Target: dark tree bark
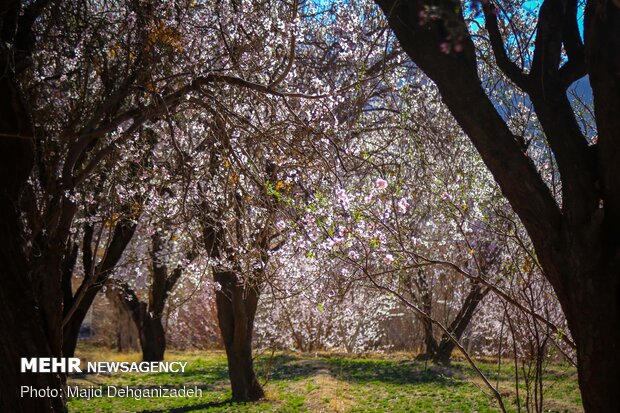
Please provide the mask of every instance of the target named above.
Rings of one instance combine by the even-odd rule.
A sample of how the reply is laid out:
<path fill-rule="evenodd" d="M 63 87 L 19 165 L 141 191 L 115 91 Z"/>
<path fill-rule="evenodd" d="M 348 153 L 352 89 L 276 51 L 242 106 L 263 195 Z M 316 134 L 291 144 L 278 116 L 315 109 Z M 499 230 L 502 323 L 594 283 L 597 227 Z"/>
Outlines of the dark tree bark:
<path fill-rule="evenodd" d="M 117 283 L 114 287 L 117 298 L 122 305 L 125 311 L 129 313 L 138 331 L 140 347 L 142 352 L 142 357 L 143 361 L 163 361 L 166 347 L 165 331 L 162 323 L 161 314 L 157 315 L 149 311 L 149 305 L 141 301 L 137 295 L 129 285 L 125 283 Z"/>
<path fill-rule="evenodd" d="M 256 288 L 248 288 L 241 279 L 240 281 L 234 272 L 220 271 L 214 273 L 214 280 L 219 283 L 221 288 L 216 294 L 216 302 L 218 313 L 218 322 L 227 354 L 229 374 L 231 382 L 232 394 L 233 399 L 239 401 L 255 401 L 264 397 L 264 392 L 255 375 L 253 367 L 252 346 L 252 338 L 255 316 L 258 302 L 259 294 Z"/>
<path fill-rule="evenodd" d="M 64 391 L 65 376 L 60 374 L 20 374 L 20 357 L 61 357 L 61 341 L 57 332 L 61 325 L 56 325 L 57 319 L 45 313 L 51 306 L 41 306 L 40 286 L 47 284 L 46 274 L 33 271 L 30 265 L 20 207 L 23 201 L 23 196 L 34 162 L 34 133 L 30 115 L 19 88 L 17 78 L 20 71 L 27 67 L 32 45 L 32 25 L 46 2 L 35 2 L 20 14 L 21 1 L 8 1 L 0 7 L 0 204 L 0 410 L 9 412 L 66 412 L 66 398 Z M 60 396 L 55 398 L 44 398 L 20 397 L 21 386 L 40 388 L 48 387 L 59 392 Z M 51 297 L 52 306 L 60 303 L 61 297 Z M 50 296 L 57 291 L 51 290 Z"/>
<path fill-rule="evenodd" d="M 216 304 L 218 315 L 218 323 L 227 354 L 229 375 L 231 383 L 233 401 L 256 401 L 264 397 L 264 392 L 256 377 L 253 366 L 252 347 L 252 341 L 254 322 L 259 296 L 259 289 L 255 286 L 251 286 L 240 276 L 239 272 L 224 269 L 214 268 L 214 280 L 222 287 L 216 293 Z M 222 251 L 226 248 L 224 231 L 219 220 L 211 216 L 206 216 L 204 224 L 204 241 L 206 250 L 210 257 L 219 260 L 222 256 Z M 263 247 L 262 259 L 266 267 L 268 258 Z"/>
<path fill-rule="evenodd" d="M 443 333 L 440 340 L 436 339 L 433 327 L 433 321 L 428 317 L 419 317 L 423 328 L 425 352 L 419 355 L 417 359 L 427 360 L 431 360 L 436 363 L 443 364 L 449 364 L 452 353 L 455 347 L 454 341 L 445 333 Z M 458 341 L 461 339 L 466 329 L 475 313 L 476 309 L 482 300 L 490 290 L 477 283 L 473 283 L 459 310 L 447 328 L 451 335 Z M 425 279 L 424 275 L 421 271 L 418 275 L 417 284 L 419 290 L 417 296 L 413 294 L 416 301 L 419 297 L 420 305 L 425 314 L 432 315 L 432 292 Z"/>
<path fill-rule="evenodd" d="M 164 359 L 164 355 L 166 348 L 166 339 L 161 317 L 152 317 L 147 315 L 142 318 L 142 323 L 140 331 L 140 341 L 143 357 L 143 361 L 161 361 Z"/>
<path fill-rule="evenodd" d="M 0 399 L 0 410 L 8 412 L 66 412 L 64 389 L 65 376 L 60 374 L 20 374 L 20 357 L 61 357 L 61 343 L 53 330 L 62 326 L 47 324 L 32 284 L 33 275 L 29 268 L 18 207 L 21 191 L 29 173 L 28 163 L 32 161 L 32 155 L 30 151 L 31 141 L 21 138 L 15 139 L 0 137 L 0 222 Z M 47 388 L 58 390 L 61 396 L 56 398 L 44 398 L 20 397 L 21 386 L 31 386 L 35 388 Z M 16 133 L 15 129 L 8 127 L 4 121 L 11 118 L 5 106 L 7 102 L 3 97 L 0 102 L 0 133 Z M 4 92 L 11 89 L 5 79 L 0 79 L 0 96 L 11 96 Z"/>
<path fill-rule="evenodd" d="M 139 342 L 139 332 L 133 319 L 126 307 L 124 303 L 119 296 L 117 291 L 113 288 L 108 288 L 106 291 L 106 296 L 108 300 L 115 308 L 116 334 L 116 345 L 118 353 L 137 351 L 140 349 Z"/>
<path fill-rule="evenodd" d="M 589 0 L 586 5 L 585 46 L 578 35 L 577 0 L 545 0 L 540 10 L 534 55 L 528 73 L 511 61 L 505 50 L 493 4 L 489 1 L 484 7 L 486 25 L 498 68 L 518 87 L 529 94 L 559 169 L 562 183 L 562 202 L 560 207 L 525 152 L 521 140 L 512 133 L 485 92 L 478 74 L 474 45 L 467 32 L 460 5 L 449 0 L 440 1 L 441 18 L 430 22 L 420 22 L 420 15 L 429 4 L 421 0 L 376 0 L 406 53 L 435 82 L 444 101 L 461 127 L 471 140 L 530 235 L 546 277 L 553 287 L 561 304 L 577 348 L 579 383 L 585 410 L 589 413 L 620 412 L 620 308 L 620 240 L 617 236 L 620 228 L 620 99 L 620 10 L 616 1 Z M 587 74 L 590 78 L 594 99 L 598 139 L 594 156 L 578 126 L 566 94 L 568 85 Z M 439 44 L 458 38 L 459 33 L 463 35 L 460 51 L 442 52 Z M 561 65 L 562 49 L 569 60 Z"/>
<path fill-rule="evenodd" d="M 478 306 L 484 297 L 490 290 L 475 283 L 471 288 L 460 309 L 448 328 L 448 330 L 457 341 L 460 341 Z M 440 341 L 436 346 L 436 350 L 432 357 L 434 362 L 442 364 L 449 364 L 451 355 L 455 347 L 455 343 L 444 333 Z"/>
<path fill-rule="evenodd" d="M 151 258 L 152 266 L 151 272 L 152 282 L 149 293 L 148 303 L 142 302 L 127 283 L 117 283 L 117 297 L 123 304 L 131 316 L 139 332 L 139 337 L 144 361 L 163 361 L 166 348 L 165 330 L 162 321 L 165 305 L 168 297 L 183 273 L 183 268 L 179 266 L 169 273 L 167 266 L 158 255 L 163 251 L 166 241 L 162 239 L 160 233 L 155 233 L 152 238 Z M 197 256 L 196 252 L 192 250 L 187 254 L 187 258 L 191 263 Z"/>
<path fill-rule="evenodd" d="M 83 257 L 83 262 L 86 273 L 84 278 L 76 293 L 72 295 L 71 272 L 65 269 L 63 279 L 64 303 L 63 315 L 64 319 L 63 334 L 63 354 L 67 357 L 74 356 L 81 325 L 97 295 L 102 289 L 132 238 L 137 225 L 135 221 L 128 219 L 122 219 L 115 227 L 109 246 L 102 261 L 93 268 L 93 254 L 91 245 L 93 232 L 92 227 L 86 227 L 82 243 Z"/>
<path fill-rule="evenodd" d="M 96 296 L 96 293 L 86 295 L 83 300 L 84 304 L 81 304 L 75 313 L 63 328 L 63 353 L 65 357 L 74 357 L 80 330 L 83 321 L 87 314 L 89 308 Z M 86 302 L 90 302 L 87 308 Z"/>
<path fill-rule="evenodd" d="M 422 325 L 424 341 L 424 353 L 420 354 L 417 358 L 422 360 L 433 359 L 437 353 L 438 349 L 438 345 L 434 335 L 432 320 L 428 317 L 420 317 L 420 321 Z M 425 314 L 432 316 L 432 292 L 428 284 L 422 271 L 419 271 L 417 279 L 418 295 L 414 294 L 411 283 L 408 286 L 414 299 L 419 298 L 420 305 Z"/>

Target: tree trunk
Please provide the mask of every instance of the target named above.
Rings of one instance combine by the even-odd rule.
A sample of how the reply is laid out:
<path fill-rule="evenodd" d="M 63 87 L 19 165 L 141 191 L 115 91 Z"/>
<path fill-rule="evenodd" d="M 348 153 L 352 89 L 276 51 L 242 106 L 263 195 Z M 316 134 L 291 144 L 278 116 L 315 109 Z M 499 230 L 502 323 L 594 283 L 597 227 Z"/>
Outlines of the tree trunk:
<path fill-rule="evenodd" d="M 80 330 L 84 316 L 79 318 L 75 317 L 70 319 L 63 329 L 63 353 L 64 357 L 74 357 Z"/>
<path fill-rule="evenodd" d="M 458 313 L 448 329 L 456 340 L 460 340 L 462 337 L 474 314 L 476 309 L 483 298 L 488 293 L 489 289 L 484 289 L 479 285 L 474 285 L 465 299 Z M 433 357 L 433 362 L 441 364 L 449 364 L 452 353 L 456 345 L 448 336 L 444 333 L 436 351 Z"/>
<path fill-rule="evenodd" d="M 585 411 L 591 413 L 620 412 L 620 352 L 620 276 L 618 272 L 619 264 L 617 259 L 612 259 L 602 266 L 600 272 L 574 273 L 567 273 L 570 277 L 570 289 L 561 300 L 570 330 L 575 340 L 577 355 L 579 384 Z M 583 256 L 578 260 L 571 260 L 573 264 L 588 267 L 592 260 Z"/>
<path fill-rule="evenodd" d="M 166 348 L 165 332 L 161 321 L 161 317 L 154 318 L 147 313 L 143 314 L 143 315 L 140 327 L 140 344 L 142 349 L 143 361 L 163 361 Z"/>
<path fill-rule="evenodd" d="M 584 407 L 586 412 L 595 413 L 616 412 L 620 411 L 620 379 L 618 374 L 620 367 L 618 352 L 618 343 L 620 343 L 620 325 L 617 314 L 613 315 L 605 311 L 609 315 L 601 317 L 601 313 L 593 313 L 592 322 L 586 322 L 582 325 L 580 333 L 581 338 L 577 341 L 579 383 Z M 616 296 L 616 308 L 618 300 Z"/>
<path fill-rule="evenodd" d="M 216 272 L 213 279 L 221 285 L 221 290 L 216 292 L 216 301 L 219 325 L 226 350 L 228 361 L 229 375 L 231 382 L 233 400 L 240 401 L 255 401 L 264 397 L 264 392 L 257 380 L 253 369 L 252 348 L 252 338 L 254 321 L 259 295 L 256 288 L 248 287 L 240 281 L 234 272 Z"/>
<path fill-rule="evenodd" d="M 139 350 L 139 334 L 133 322 L 130 317 L 124 318 L 120 320 L 120 324 L 118 326 L 116 334 L 116 346 L 117 352 L 122 353 L 135 352 Z"/>
<path fill-rule="evenodd" d="M 126 304 L 131 309 L 134 320 L 139 331 L 140 341 L 144 361 L 163 361 L 166 348 L 165 330 L 162 323 L 165 305 L 168 297 L 183 273 L 183 268 L 179 265 L 169 274 L 168 267 L 164 262 L 160 262 L 158 255 L 165 247 L 166 241 L 162 239 L 160 233 L 155 233 L 152 237 L 152 247 L 150 252 L 152 265 L 151 275 L 152 279 L 148 304 L 139 301 L 136 295 L 128 286 L 124 285 L 125 294 L 121 298 L 129 296 L 134 298 Z M 198 256 L 193 249 L 187 255 L 188 261 L 192 261 Z"/>
<path fill-rule="evenodd" d="M 570 299 L 560 297 L 572 333 L 576 340 L 578 357 L 579 382 L 585 409 L 588 413 L 595 412 L 620 412 L 620 244 L 617 239 L 620 228 L 620 163 L 618 159 L 620 152 L 620 4 L 616 1 L 587 1 L 585 13 L 585 42 L 586 62 L 594 99 L 595 115 L 598 137 L 597 164 L 600 192 L 603 203 L 597 202 L 598 207 L 586 222 L 598 230 L 581 235 L 584 222 L 575 222 L 572 226 L 573 237 L 567 257 L 580 259 L 571 266 L 571 280 L 563 295 L 569 295 Z M 592 263 L 599 264 L 592 269 Z M 601 220 L 600 227 L 595 226 Z"/>
<path fill-rule="evenodd" d="M 0 323 L 0 412 L 66 412 L 65 379 L 64 374 L 20 373 L 20 357 L 61 357 L 59 353 L 53 351 L 49 343 L 42 318 L 37 310 L 37 305 L 30 291 L 25 271 L 16 271 L 15 265 L 2 265 L 2 275 L 0 279 L 0 312 L 2 319 Z M 51 389 L 58 392 L 58 397 L 21 397 L 20 391 L 24 385 L 36 389 Z M 4 237 L 5 233 L 1 231 L 2 264 L 14 263 L 18 260 L 16 256 L 6 257 L 4 253 L 7 249 L 10 238 Z M 0 224 L 4 229 L 6 225 Z"/>
<path fill-rule="evenodd" d="M 132 316 L 118 296 L 118 294 L 112 289 L 107 289 L 106 295 L 116 308 L 116 332 L 117 352 L 125 352 L 138 351 L 140 347 L 139 344 L 139 332 Z"/>
<path fill-rule="evenodd" d="M 136 294 L 127 284 L 120 283 L 115 290 L 116 298 L 123 309 L 129 313 L 138 331 L 140 344 L 143 356 L 143 361 L 163 361 L 166 347 L 165 331 L 162 324 L 160 312 L 155 313 L 152 307 L 143 302 L 141 302 Z"/>
<path fill-rule="evenodd" d="M 455 347 L 455 343 L 444 333 L 439 343 L 435 338 L 432 321 L 425 317 L 421 318 L 424 336 L 425 352 L 416 357 L 420 360 L 427 360 L 429 359 L 438 364 L 449 364 L 452 353 Z M 484 289 L 479 285 L 473 285 L 470 291 L 466 297 L 458 313 L 448 328 L 452 335 L 456 340 L 460 340 L 475 313 L 475 311 L 484 296 L 488 293 L 489 289 Z M 431 295 L 427 292 L 421 292 L 422 308 L 426 314 L 431 315 L 432 308 Z"/>
<path fill-rule="evenodd" d="M 81 325 L 96 297 L 120 260 L 135 231 L 137 224 L 129 219 L 123 219 L 115 227 L 112 239 L 105 253 L 105 258 L 91 271 L 93 251 L 91 251 L 92 227 L 85 230 L 90 232 L 85 234 L 82 245 L 83 255 L 83 265 L 87 274 L 75 294 L 72 293 L 72 264 L 64 276 L 63 282 L 64 296 L 64 302 L 63 317 L 70 317 L 63 328 L 63 354 L 67 357 L 72 357 L 75 352 Z M 74 313 L 68 314 L 69 310 Z"/>
<path fill-rule="evenodd" d="M 424 317 L 420 317 L 423 329 L 425 352 L 418 355 L 417 360 L 423 360 L 434 359 L 438 350 L 438 344 L 433 331 L 433 324 L 430 318 Z M 420 293 L 420 297 L 423 311 L 428 315 L 432 317 L 432 297 L 431 292 L 427 289 L 429 288 L 422 276 L 420 276 L 420 284 L 423 289 Z"/>
<path fill-rule="evenodd" d="M 75 311 L 69 319 L 63 329 L 63 355 L 66 357 L 73 357 L 75 353 L 81 326 L 100 289 L 93 286 L 84 296 L 77 307 Z M 66 307 L 69 303 L 65 303 Z"/>
<path fill-rule="evenodd" d="M 21 198 L 34 161 L 34 145 L 32 137 L 32 126 L 23 102 L 3 56 L 1 61 L 4 72 L 0 79 L 0 149 L 0 335 L 0 411 L 13 412 L 66 412 L 66 400 L 64 388 L 65 378 L 63 374 L 20 374 L 20 357 L 61 357 L 61 342 L 54 329 L 60 329 L 61 325 L 52 325 L 42 312 L 43 304 L 36 299 L 36 289 L 33 282 L 46 282 L 35 278 L 46 273 L 33 274 L 29 266 L 20 211 Z M 58 392 L 59 396 L 52 398 L 20 397 L 21 386 L 49 389 Z M 55 302 L 55 297 L 50 297 L 57 291 L 50 291 L 50 296 L 41 296 Z"/>

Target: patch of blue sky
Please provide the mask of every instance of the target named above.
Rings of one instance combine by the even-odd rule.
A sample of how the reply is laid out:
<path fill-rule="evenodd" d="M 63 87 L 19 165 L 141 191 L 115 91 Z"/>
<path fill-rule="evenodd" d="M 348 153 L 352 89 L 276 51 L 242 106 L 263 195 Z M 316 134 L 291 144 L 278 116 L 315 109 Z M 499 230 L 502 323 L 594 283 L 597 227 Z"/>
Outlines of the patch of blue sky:
<path fill-rule="evenodd" d="M 532 0 L 534 1 L 527 1 L 523 3 L 522 4 L 523 9 L 527 12 L 533 15 L 537 15 L 538 11 L 540 8 L 541 2 L 536 0 Z"/>
<path fill-rule="evenodd" d="M 521 3 L 519 7 L 513 2 L 495 0 L 499 10 L 498 18 L 508 24 L 510 20 L 519 17 L 537 20 L 539 12 L 544 0 L 528 0 Z M 521 65 L 527 70 L 531 63 L 531 59 L 533 55 L 536 37 L 536 28 L 532 27 L 533 33 L 522 35 L 520 39 L 517 34 L 511 32 L 505 36 L 504 41 L 508 50 L 521 49 L 520 57 L 524 60 L 516 63 Z M 463 2 L 465 14 L 470 17 L 470 21 L 471 29 L 475 32 L 483 28 L 485 24 L 484 16 L 481 10 L 480 0 L 467 0 Z M 583 42 L 584 30 L 584 18 L 585 0 L 579 0 L 577 12 L 577 24 Z M 520 41 L 528 44 L 527 49 L 523 50 Z M 526 39 L 527 36 L 532 36 Z"/>

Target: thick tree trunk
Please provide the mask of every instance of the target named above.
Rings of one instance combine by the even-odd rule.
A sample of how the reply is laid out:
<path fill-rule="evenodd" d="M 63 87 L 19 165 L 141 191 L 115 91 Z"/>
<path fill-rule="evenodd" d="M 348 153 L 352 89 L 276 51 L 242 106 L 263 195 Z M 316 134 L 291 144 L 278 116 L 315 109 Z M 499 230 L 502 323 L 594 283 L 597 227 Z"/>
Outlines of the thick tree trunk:
<path fill-rule="evenodd" d="M 3 265 L 0 280 L 0 312 L 2 319 L 0 323 L 0 412 L 66 412 L 66 400 L 64 388 L 65 377 L 61 374 L 20 373 L 20 357 L 60 357 L 59 352 L 53 352 L 48 340 L 43 320 L 37 309 L 36 303 L 29 289 L 26 273 L 19 270 L 12 265 Z M 20 393 L 24 386 L 28 389 L 51 389 L 58 392 L 59 397 L 31 397 Z M 10 238 L 4 237 L 5 233 L 1 230 L 2 263 L 16 263 L 19 259 L 16 255 L 5 257 Z"/>
<path fill-rule="evenodd" d="M 455 347 L 455 343 L 446 336 L 444 335 L 441 340 L 439 344 L 438 348 L 432 359 L 434 363 L 447 365 L 450 364 L 451 355 Z M 456 337 L 458 341 L 460 337 Z"/>
<path fill-rule="evenodd" d="M 135 352 L 139 350 L 139 333 L 131 317 L 123 310 L 123 314 L 118 321 L 116 336 L 116 348 L 119 353 Z"/>
<path fill-rule="evenodd" d="M 589 320 L 584 320 L 581 324 L 579 336 L 577 343 L 579 382 L 585 411 L 591 413 L 616 412 L 620 411 L 620 378 L 618 373 L 620 369 L 620 358 L 618 354 L 620 339 L 620 323 L 618 319 L 618 313 L 614 314 L 609 311 L 600 312 L 595 310 Z M 617 311 L 619 298 L 616 296 L 614 300 Z"/>
<path fill-rule="evenodd" d="M 218 313 L 218 320 L 228 359 L 228 366 L 231 383 L 233 400 L 242 401 L 255 401 L 264 397 L 264 392 L 255 375 L 253 367 L 252 348 L 252 338 L 254 321 L 259 295 L 255 288 L 247 288 L 237 277 L 234 272 L 216 272 L 214 278 L 221 285 L 221 289 L 216 293 L 216 302 Z"/>
<path fill-rule="evenodd" d="M 563 295 L 569 295 L 570 299 L 560 297 L 569 325 L 577 344 L 579 380 L 584 405 L 586 412 L 620 412 L 620 244 L 617 239 L 620 228 L 620 164 L 619 160 L 620 152 L 620 5 L 618 1 L 599 1 L 587 1 L 585 16 L 585 44 L 586 62 L 593 93 L 598 138 L 596 163 L 603 204 L 589 217 L 591 225 L 602 219 L 598 231 L 574 238 L 568 256 L 581 258 L 571 269 L 574 273 L 570 284 Z M 573 227 L 573 235 L 582 228 L 583 222 L 577 222 Z M 594 262 L 599 264 L 591 271 L 583 271 Z"/>
<path fill-rule="evenodd" d="M 140 300 L 133 290 L 127 284 L 120 284 L 115 292 L 119 303 L 130 315 L 138 331 L 139 339 L 144 361 L 163 361 L 166 347 L 165 331 L 163 327 L 161 316 L 163 312 L 154 312 L 153 308 Z"/>
<path fill-rule="evenodd" d="M 165 332 L 162 324 L 161 317 L 153 318 L 147 313 L 143 315 L 140 327 L 140 341 L 143 357 L 143 361 L 163 361 L 166 348 Z"/>
<path fill-rule="evenodd" d="M 63 329 L 63 353 L 64 357 L 73 357 L 75 353 L 81 326 L 100 288 L 93 288 L 87 292 L 80 302 L 77 308 L 66 324 Z M 65 302 L 65 306 L 69 305 Z"/>
<path fill-rule="evenodd" d="M 585 411 L 591 413 L 620 412 L 620 333 L 620 276 L 619 272 L 620 264 L 617 257 L 600 266 L 600 272 L 592 271 L 576 274 L 570 271 L 565 274 L 570 281 L 560 300 L 564 309 L 570 330 L 576 343 L 579 383 Z M 581 260 L 570 259 L 575 268 L 590 268 L 596 254 L 591 254 L 589 259 L 581 253 Z"/>
<path fill-rule="evenodd" d="M 116 342 L 118 352 L 127 352 L 139 350 L 139 332 L 132 315 L 113 288 L 106 291 L 106 296 L 116 309 L 115 313 L 116 327 Z"/>
<path fill-rule="evenodd" d="M 32 138 L 32 126 L 15 83 L 11 79 L 5 59 L 0 59 L 4 71 L 0 79 L 0 154 L 0 379 L 0 411 L 13 412 L 66 412 L 66 399 L 64 391 L 65 376 L 60 374 L 30 374 L 20 373 L 20 357 L 60 357 L 61 342 L 53 330 L 61 325 L 51 325 L 41 310 L 44 304 L 37 301 L 33 283 L 35 276 L 29 266 L 20 211 L 21 196 L 34 161 L 34 146 Z M 20 391 L 23 388 L 48 388 L 59 393 L 59 397 L 21 397 Z"/>

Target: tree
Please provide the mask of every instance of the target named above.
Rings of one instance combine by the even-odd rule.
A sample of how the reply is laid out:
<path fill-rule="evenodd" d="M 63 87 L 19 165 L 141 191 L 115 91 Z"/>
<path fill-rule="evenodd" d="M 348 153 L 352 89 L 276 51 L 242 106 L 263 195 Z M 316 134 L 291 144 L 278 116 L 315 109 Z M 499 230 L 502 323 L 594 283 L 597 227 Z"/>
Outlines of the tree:
<path fill-rule="evenodd" d="M 111 286 L 116 290 L 118 299 L 131 315 L 139 334 L 139 340 L 142 351 L 143 361 L 163 361 L 166 348 L 166 335 L 163 321 L 164 311 L 168 297 L 185 271 L 187 267 L 198 255 L 194 248 L 188 247 L 185 259 L 175 265 L 174 269 L 169 269 L 170 263 L 169 251 L 171 241 L 163 238 L 163 234 L 156 229 L 151 237 L 150 260 L 150 284 L 148 288 L 148 301 L 143 301 L 134 290 L 127 281 L 114 280 Z"/>
<path fill-rule="evenodd" d="M 76 225 L 73 236 L 69 238 L 65 254 L 62 275 L 63 305 L 63 355 L 70 358 L 74 355 L 81 325 L 96 297 L 103 289 L 107 281 L 113 273 L 133 237 L 145 204 L 156 205 L 161 203 L 159 195 L 149 180 L 137 179 L 138 174 L 144 175 L 142 171 L 151 169 L 153 165 L 153 146 L 158 142 L 153 129 L 142 129 L 137 142 L 142 141 L 139 149 L 134 149 L 134 153 L 142 153 L 141 157 L 137 157 L 128 162 L 122 162 L 118 157 L 110 156 L 108 163 L 121 163 L 124 167 L 105 168 L 103 172 L 91 180 L 93 184 L 82 187 L 75 197 L 85 200 L 85 206 L 78 211 Z M 74 294 L 73 283 L 81 276 L 80 284 Z M 75 265 L 79 254 L 81 257 L 81 267 Z"/>
<path fill-rule="evenodd" d="M 61 388 L 65 379 L 57 374 L 41 375 L 19 373 L 19 357 L 47 357 L 60 356 L 60 340 L 58 334 L 50 329 L 50 319 L 46 319 L 43 308 L 37 305 L 37 288 L 26 275 L 30 272 L 27 252 L 27 243 L 21 223 L 20 206 L 34 162 L 34 126 L 25 100 L 19 85 L 19 77 L 30 65 L 30 57 L 34 44 L 33 26 L 47 2 L 34 2 L 20 14 L 21 5 L 19 1 L 5 2 L 0 6 L 0 22 L 2 42 L 0 49 L 0 66 L 2 70 L 0 77 L 0 92 L 3 97 L 0 104 L 0 269 L 0 302 L 3 320 L 0 324 L 0 345 L 2 349 L 0 377 L 0 405 L 4 410 L 23 411 L 62 411 L 64 403 L 63 397 L 51 399 L 20 398 L 18 392 L 21 385 L 42 387 Z"/>
<path fill-rule="evenodd" d="M 278 234 L 274 226 L 275 207 L 273 202 L 269 201 L 265 205 L 261 205 L 262 198 L 270 198 L 269 194 L 256 194 L 259 200 L 258 205 L 246 207 L 242 193 L 237 187 L 229 195 L 227 200 L 215 210 L 205 205 L 203 221 L 203 239 L 208 256 L 213 262 L 212 268 L 214 281 L 220 286 L 216 290 L 216 300 L 218 323 L 226 351 L 233 400 L 244 401 L 255 401 L 264 397 L 264 392 L 254 372 L 252 350 L 255 317 L 260 294 L 270 256 L 271 242 Z M 232 214 L 225 214 L 225 205 L 232 210 Z M 251 209 L 255 215 L 254 219 L 248 219 Z M 269 174 L 266 182 L 275 177 Z M 262 206 L 266 209 L 261 213 Z"/>
<path fill-rule="evenodd" d="M 132 238 L 137 224 L 131 219 L 123 217 L 114 225 L 114 229 L 111 233 L 111 238 L 100 262 L 95 264 L 98 249 L 96 245 L 94 254 L 92 248 L 94 231 L 92 225 L 87 225 L 84 231 L 82 245 L 82 255 L 84 274 L 82 281 L 74 295 L 71 281 L 74 273 L 74 261 L 77 256 L 77 244 L 74 248 L 74 253 L 64 259 L 68 263 L 63 269 L 62 287 L 63 291 L 63 355 L 70 358 L 74 355 L 81 325 L 97 295 L 102 289 Z"/>
<path fill-rule="evenodd" d="M 386 294 L 382 294 L 363 280 L 355 279 L 341 261 L 319 251 L 315 248 L 309 251 L 299 247 L 300 241 L 293 233 L 285 246 L 274 255 L 270 261 L 274 275 L 270 275 L 262 295 L 256 322 L 257 345 L 273 349 L 288 348 L 303 352 L 314 352 L 334 349 L 348 353 L 383 350 L 390 347 L 385 326 L 386 322 L 399 315 L 397 299 Z"/>
<path fill-rule="evenodd" d="M 63 344 L 63 270 L 73 252 L 72 235 L 76 228 L 76 216 L 85 204 L 77 197 L 80 189 L 109 156 L 131 139 L 140 126 L 174 110 L 180 102 L 196 85 L 186 78 L 182 86 L 175 82 L 150 86 L 151 91 L 162 90 L 157 96 L 144 93 L 155 68 L 167 68 L 174 55 L 175 35 L 164 24 L 156 25 L 162 11 L 139 7 L 141 13 L 136 16 L 135 4 L 124 4 L 127 13 L 108 19 L 109 8 L 103 4 L 64 2 L 49 8 L 51 1 L 4 2 L 0 8 L 0 22 L 2 41 L 0 63 L 2 70 L 0 85 L 3 97 L 0 109 L 0 142 L 2 157 L 2 174 L 0 207 L 2 211 L 1 297 L 3 307 L 0 400 L 3 411 L 66 411 L 63 374 L 19 374 L 19 357 L 61 357 Z M 57 390 L 61 397 L 19 398 L 20 385 Z M 149 31 L 156 27 L 161 29 L 154 37 Z M 69 63 L 63 59 L 70 49 Z"/>
<path fill-rule="evenodd" d="M 460 3 L 448 0 L 431 4 L 424 1 L 377 0 L 403 49 L 437 86 L 446 105 L 478 151 L 528 232 L 545 273 L 560 301 L 577 348 L 579 382 L 586 412 L 620 411 L 620 379 L 615 372 L 619 370 L 620 316 L 618 246 L 617 232 L 620 227 L 620 192 L 617 161 L 620 125 L 620 84 L 618 80 L 620 41 L 620 10 L 615 2 L 589 0 L 585 7 L 585 43 L 579 38 L 578 1 L 546 0 L 541 5 L 536 24 L 535 42 L 531 47 L 531 59 L 524 59 L 522 68 L 513 62 L 506 50 L 499 25 L 509 18 L 498 17 L 500 10 L 490 2 L 483 2 L 485 24 L 497 68 L 530 99 L 558 168 L 562 183 L 561 200 L 556 200 L 529 157 L 523 140 L 513 132 L 485 91 L 479 72 L 478 55 L 464 16 L 467 11 Z M 566 92 L 571 83 L 588 74 L 594 99 L 598 143 L 590 145 L 580 129 Z"/>

